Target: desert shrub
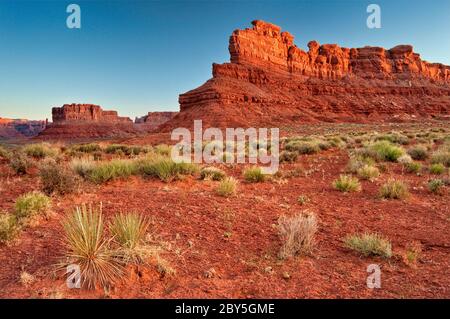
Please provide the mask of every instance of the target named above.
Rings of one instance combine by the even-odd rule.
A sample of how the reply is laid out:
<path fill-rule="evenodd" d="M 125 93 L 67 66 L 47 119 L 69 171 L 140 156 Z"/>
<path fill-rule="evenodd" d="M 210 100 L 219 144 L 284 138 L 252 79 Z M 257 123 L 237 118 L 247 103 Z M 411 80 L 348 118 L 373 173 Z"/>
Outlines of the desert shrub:
<path fill-rule="evenodd" d="M 439 179 L 433 179 L 428 182 L 428 190 L 433 193 L 437 194 L 440 193 L 441 190 L 444 185 L 445 187 L 445 183 L 443 180 Z"/>
<path fill-rule="evenodd" d="M 166 156 L 170 156 L 171 152 L 171 146 L 164 144 L 159 144 L 154 147 L 155 154 L 156 153 L 160 155 Z"/>
<path fill-rule="evenodd" d="M 348 248 L 354 250 L 358 252 L 364 256 L 369 256 L 373 255 L 388 258 L 392 256 L 392 247 L 390 241 L 378 234 L 372 234 L 367 233 L 363 234 L 359 234 L 351 235 L 347 236 L 344 240 L 344 245 Z"/>
<path fill-rule="evenodd" d="M 397 162 L 403 165 L 405 165 L 413 162 L 412 157 L 407 154 L 405 154 L 401 156 L 397 159 Z"/>
<path fill-rule="evenodd" d="M 120 247 L 116 252 L 117 256 L 126 264 L 130 262 L 137 263 L 143 262 L 150 252 L 150 249 L 145 245 L 144 240 L 150 224 L 148 220 L 136 213 L 129 213 L 125 214 L 118 214 L 113 218 L 109 228 L 116 244 Z"/>
<path fill-rule="evenodd" d="M 346 169 L 345 167 L 345 172 L 350 173 L 357 173 L 359 169 L 360 169 L 366 166 L 373 166 L 376 162 L 370 157 L 357 156 L 355 157 L 352 156 L 347 164 Z"/>
<path fill-rule="evenodd" d="M 340 175 L 340 177 L 333 182 L 333 187 L 338 190 L 342 192 L 350 192 L 359 191 L 361 190 L 361 186 L 357 178 L 353 177 L 349 175 Z"/>
<path fill-rule="evenodd" d="M 396 161 L 400 156 L 404 155 L 404 151 L 403 148 L 394 145 L 388 141 L 379 141 L 368 146 L 369 153 L 371 157 L 374 156 L 376 160 L 387 161 Z"/>
<path fill-rule="evenodd" d="M 357 173 L 358 177 L 364 180 L 374 181 L 375 179 L 379 177 L 380 173 L 378 169 L 377 168 L 373 166 L 366 165 L 361 168 L 357 170 Z"/>
<path fill-rule="evenodd" d="M 282 151 L 279 156 L 279 162 L 282 163 L 292 163 L 296 161 L 298 156 L 298 154 L 297 152 L 287 151 Z"/>
<path fill-rule="evenodd" d="M 254 183 L 257 182 L 262 182 L 265 180 L 265 176 L 262 171 L 260 167 L 253 166 L 255 167 L 252 167 L 245 169 L 243 174 L 246 181 Z"/>
<path fill-rule="evenodd" d="M 15 173 L 19 175 L 23 175 L 27 173 L 28 169 L 31 167 L 31 163 L 25 155 L 21 152 L 14 153 L 10 160 L 10 164 L 11 168 L 15 171 Z"/>
<path fill-rule="evenodd" d="M 422 167 L 422 165 L 420 163 L 416 162 L 408 162 L 410 163 L 406 163 L 403 165 L 405 169 L 408 173 L 419 173 Z"/>
<path fill-rule="evenodd" d="M 387 141 L 393 143 L 400 144 L 404 145 L 409 144 L 409 138 L 406 136 L 402 134 L 396 133 L 390 133 L 388 134 L 383 134 L 375 137 L 375 141 Z"/>
<path fill-rule="evenodd" d="M 407 153 L 411 156 L 412 159 L 417 160 L 426 160 L 424 159 L 428 158 L 428 151 L 426 147 L 422 145 L 418 145 L 408 149 Z"/>
<path fill-rule="evenodd" d="M 282 241 L 282 245 L 278 255 L 282 259 L 300 254 L 307 254 L 311 253 L 315 242 L 315 237 L 318 227 L 318 221 L 314 213 L 303 212 L 292 216 L 281 216 L 278 221 L 278 227 L 279 235 Z"/>
<path fill-rule="evenodd" d="M 163 181 L 168 182 L 175 179 L 179 179 L 183 175 L 193 175 L 198 172 L 198 167 L 196 164 L 186 163 L 183 162 L 179 163 L 174 162 L 171 158 L 160 156 L 156 157 L 148 157 L 148 158 L 139 160 L 137 165 L 139 172 L 145 176 L 150 176 L 159 178 Z"/>
<path fill-rule="evenodd" d="M 38 143 L 36 144 L 31 144 L 24 146 L 23 151 L 27 156 L 33 157 L 39 159 L 41 159 L 47 157 L 53 157 L 57 155 L 59 150 L 47 143 Z"/>
<path fill-rule="evenodd" d="M 293 152 L 297 152 L 299 154 L 311 154 L 316 153 L 320 151 L 320 148 L 318 144 L 314 142 L 310 141 L 304 141 L 295 140 L 288 142 L 285 146 L 285 150 Z"/>
<path fill-rule="evenodd" d="M 226 176 L 225 172 L 222 170 L 218 168 L 212 167 L 205 167 L 201 169 L 200 174 L 201 179 L 206 180 L 213 180 L 218 181 L 223 180 Z"/>
<path fill-rule="evenodd" d="M 73 171 L 64 165 L 56 162 L 53 160 L 49 160 L 40 165 L 39 173 L 42 185 L 43 192 L 49 195 L 56 193 L 61 195 L 66 194 L 72 193 L 78 190 L 80 183 L 79 177 L 75 175 Z"/>
<path fill-rule="evenodd" d="M 9 157 L 9 153 L 7 149 L 0 145 L 0 158 L 8 159 Z"/>
<path fill-rule="evenodd" d="M 44 194 L 40 192 L 34 191 L 35 192 L 30 192 L 23 195 L 19 197 L 16 201 L 14 208 L 14 214 L 18 219 L 27 218 L 31 218 L 35 216 L 42 215 L 47 215 L 51 202 L 49 197 Z"/>
<path fill-rule="evenodd" d="M 20 226 L 16 217 L 16 216 L 13 215 L 9 213 L 4 212 L 0 212 L 0 244 L 6 244 L 14 240 L 20 231 Z"/>
<path fill-rule="evenodd" d="M 217 191 L 218 195 L 225 197 L 227 197 L 235 194 L 237 186 L 238 183 L 236 179 L 232 177 L 228 177 L 224 179 L 223 179 L 218 186 Z"/>
<path fill-rule="evenodd" d="M 110 144 L 112 145 L 108 145 L 105 149 L 105 152 L 109 154 L 113 154 L 122 155 L 126 154 L 127 149 L 128 151 L 128 146 L 124 145 L 116 144 Z"/>
<path fill-rule="evenodd" d="M 136 165 L 133 161 L 127 160 L 116 160 L 118 159 L 107 162 L 98 163 L 98 164 L 94 166 L 88 177 L 88 179 L 95 183 L 99 184 L 107 182 L 115 179 L 128 177 L 136 173 L 137 169 Z"/>
<path fill-rule="evenodd" d="M 439 175 L 444 173 L 446 168 L 445 167 L 442 163 L 435 163 L 437 164 L 432 164 L 429 169 L 430 173 L 432 174 Z"/>
<path fill-rule="evenodd" d="M 391 179 L 381 186 L 380 191 L 380 195 L 382 198 L 391 199 L 402 199 L 406 198 L 409 194 L 407 185 L 404 182 Z"/>
<path fill-rule="evenodd" d="M 76 158 L 71 161 L 70 166 L 75 173 L 84 178 L 88 178 L 94 169 L 96 165 L 90 158 L 83 157 L 81 158 Z"/>
<path fill-rule="evenodd" d="M 88 153 L 101 152 L 102 150 L 101 146 L 99 144 L 93 143 L 88 143 L 86 144 L 78 144 L 71 146 L 70 150 L 74 152 Z"/>
<path fill-rule="evenodd" d="M 75 264 L 80 267 L 81 275 L 81 285 L 89 289 L 93 289 L 99 285 L 104 288 L 108 287 L 118 279 L 122 275 L 123 270 L 115 254 L 110 248 L 110 240 L 104 234 L 104 227 L 102 214 L 101 210 L 94 210 L 90 207 L 83 206 L 76 208 L 75 212 L 67 217 L 63 222 L 63 226 L 65 234 L 65 245 L 66 249 L 65 256 L 67 264 Z"/>
<path fill-rule="evenodd" d="M 448 167 L 450 167 L 450 152 L 449 150 L 441 149 L 432 154 L 431 157 L 431 163 L 434 164 L 442 164 Z"/>

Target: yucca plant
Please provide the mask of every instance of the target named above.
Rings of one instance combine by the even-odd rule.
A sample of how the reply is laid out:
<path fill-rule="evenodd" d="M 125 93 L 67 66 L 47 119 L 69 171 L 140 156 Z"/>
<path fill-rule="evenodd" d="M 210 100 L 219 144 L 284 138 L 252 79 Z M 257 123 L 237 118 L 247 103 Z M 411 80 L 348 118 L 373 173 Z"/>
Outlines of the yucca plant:
<path fill-rule="evenodd" d="M 116 258 L 114 252 L 109 248 L 111 240 L 105 237 L 101 204 L 99 210 L 93 210 L 91 206 L 88 208 L 84 205 L 76 208 L 75 212 L 67 217 L 63 223 L 63 227 L 65 232 L 65 245 L 67 250 L 65 254 L 67 261 L 66 265 L 71 264 L 75 264 L 80 267 L 81 275 L 81 282 L 82 286 L 92 290 L 98 286 L 105 288 L 116 282 L 123 272 L 123 268 Z"/>
<path fill-rule="evenodd" d="M 129 213 L 125 214 L 119 214 L 114 217 L 109 227 L 114 239 L 114 241 L 119 247 L 117 254 L 126 265 L 129 262 L 138 263 L 142 263 L 149 254 L 151 254 L 151 249 L 145 245 L 144 240 L 150 224 L 148 220 L 136 213 Z"/>

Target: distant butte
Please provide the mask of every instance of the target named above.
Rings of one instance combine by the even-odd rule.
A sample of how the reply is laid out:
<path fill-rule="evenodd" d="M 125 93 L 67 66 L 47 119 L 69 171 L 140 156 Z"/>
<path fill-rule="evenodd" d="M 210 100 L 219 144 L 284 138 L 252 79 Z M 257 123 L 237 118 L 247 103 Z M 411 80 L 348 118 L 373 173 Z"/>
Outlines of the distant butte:
<path fill-rule="evenodd" d="M 450 111 L 450 67 L 439 63 L 431 63 L 421 60 L 420 55 L 414 52 L 412 45 L 400 45 L 388 50 L 380 47 L 343 48 L 335 44 L 320 44 L 315 41 L 308 42 L 308 52 L 298 48 L 294 43 L 294 37 L 288 32 L 282 32 L 279 26 L 259 20 L 254 20 L 252 28 L 233 31 L 229 41 L 230 63 L 213 64 L 212 71 L 213 77 L 201 86 L 179 96 L 180 113 L 163 125 L 162 129 L 168 131 L 175 127 L 191 127 L 194 119 L 202 119 L 205 126 L 276 126 L 320 121 L 333 122 L 360 122 L 413 120 L 419 118 L 441 118 L 448 119 Z"/>

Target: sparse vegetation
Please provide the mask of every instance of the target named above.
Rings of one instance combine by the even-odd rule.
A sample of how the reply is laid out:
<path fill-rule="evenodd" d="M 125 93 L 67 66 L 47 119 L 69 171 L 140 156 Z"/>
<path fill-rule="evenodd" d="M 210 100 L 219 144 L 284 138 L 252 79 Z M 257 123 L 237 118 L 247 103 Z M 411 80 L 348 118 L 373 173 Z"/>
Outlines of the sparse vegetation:
<path fill-rule="evenodd" d="M 168 182 L 172 180 L 177 179 L 184 175 L 193 175 L 198 172 L 198 166 L 195 164 L 180 162 L 182 163 L 176 163 L 171 159 L 167 157 L 151 157 L 141 160 L 137 163 L 138 169 L 144 176 L 150 176 L 159 178 L 163 181 Z"/>
<path fill-rule="evenodd" d="M 404 167 L 406 171 L 406 172 L 410 173 L 414 173 L 416 174 L 420 172 L 422 168 L 422 165 L 420 163 L 416 162 L 410 162 L 405 164 L 404 163 Z"/>
<path fill-rule="evenodd" d="M 390 141 L 379 141 L 368 146 L 369 155 L 377 160 L 384 161 L 397 161 L 397 159 L 405 153 L 402 147 L 393 145 Z"/>
<path fill-rule="evenodd" d="M 211 180 L 218 181 L 223 180 L 226 176 L 225 172 L 222 170 L 218 168 L 209 166 L 210 167 L 205 167 L 201 169 L 200 174 L 201 179 L 206 180 Z"/>
<path fill-rule="evenodd" d="M 236 179 L 232 177 L 227 177 L 221 181 L 217 189 L 217 192 L 220 196 L 227 197 L 235 194 L 237 186 L 238 183 Z"/>
<path fill-rule="evenodd" d="M 254 183 L 261 182 L 262 182 L 265 180 L 265 176 L 262 171 L 260 167 L 253 166 L 255 167 L 251 167 L 244 170 L 244 177 L 246 181 Z"/>
<path fill-rule="evenodd" d="M 10 164 L 11 168 L 15 171 L 16 174 L 21 175 L 27 174 L 28 169 L 30 168 L 31 164 L 27 157 L 21 152 L 18 152 L 14 153 L 10 160 Z"/>
<path fill-rule="evenodd" d="M 40 192 L 35 191 L 23 195 L 19 197 L 16 201 L 14 208 L 14 215 L 19 219 L 28 219 L 40 215 L 47 215 L 51 202 L 49 197 L 44 194 Z"/>
<path fill-rule="evenodd" d="M 7 244 L 14 240 L 20 231 L 20 226 L 19 224 L 16 216 L 12 214 L 5 212 L 0 212 L 0 244 Z"/>
<path fill-rule="evenodd" d="M 361 186 L 357 178 L 353 177 L 349 175 L 340 175 L 340 177 L 333 182 L 333 187 L 338 190 L 342 192 L 352 192 L 359 191 L 361 190 Z"/>
<path fill-rule="evenodd" d="M 64 165 L 53 160 L 48 160 L 42 164 L 41 163 L 39 174 L 41 179 L 42 187 L 43 192 L 49 195 L 56 193 L 61 195 L 75 192 L 78 190 L 80 183 L 79 177 L 75 175 L 73 171 Z"/>
<path fill-rule="evenodd" d="M 9 157 L 9 151 L 7 149 L 0 145 L 0 158 L 8 159 Z"/>
<path fill-rule="evenodd" d="M 90 153 L 101 152 L 102 150 L 101 146 L 99 144 L 93 143 L 90 143 L 86 144 L 80 144 L 72 145 L 69 149 L 73 152 Z"/>
<path fill-rule="evenodd" d="M 344 245 L 348 248 L 354 250 L 358 252 L 362 255 L 367 257 L 372 255 L 377 256 L 388 258 L 392 257 L 392 247 L 390 241 L 382 236 L 378 234 L 372 234 L 367 233 L 363 234 L 359 234 L 351 235 L 347 236 L 344 240 Z"/>
<path fill-rule="evenodd" d="M 47 157 L 52 157 L 56 156 L 59 152 L 57 148 L 51 146 L 50 144 L 46 143 L 39 143 L 35 144 L 30 144 L 26 145 L 23 149 L 23 151 L 26 155 L 37 159 L 41 159 Z"/>
<path fill-rule="evenodd" d="M 107 182 L 115 179 L 128 177 L 136 173 L 137 169 L 136 165 L 133 161 L 129 160 L 121 160 L 117 159 L 106 162 L 102 162 L 95 165 L 90 172 L 88 176 L 88 179 L 95 183 L 99 184 Z"/>
<path fill-rule="evenodd" d="M 430 173 L 432 174 L 439 175 L 444 173 L 446 169 L 445 166 L 441 163 L 435 163 L 437 164 L 432 164 L 429 169 Z"/>
<path fill-rule="evenodd" d="M 431 159 L 431 163 L 434 164 L 442 164 L 446 166 L 446 167 L 450 167 L 450 152 L 449 150 L 441 149 L 432 154 Z"/>
<path fill-rule="evenodd" d="M 431 193 L 438 194 L 441 192 L 443 186 L 445 186 L 445 182 L 443 180 L 439 179 L 433 179 L 428 182 L 428 188 Z"/>
<path fill-rule="evenodd" d="M 297 152 L 287 151 L 282 151 L 280 154 L 279 158 L 279 162 L 282 163 L 293 163 L 297 160 L 298 154 Z"/>
<path fill-rule="evenodd" d="M 94 169 L 96 165 L 93 160 L 89 159 L 91 158 L 81 157 L 83 158 L 76 158 L 72 159 L 70 165 L 73 171 L 83 178 L 89 178 L 90 175 Z"/>
<path fill-rule="evenodd" d="M 407 185 L 403 182 L 398 180 L 389 179 L 386 183 L 381 186 L 380 191 L 380 195 L 382 198 L 389 199 L 402 199 L 406 198 L 409 194 Z"/>
<path fill-rule="evenodd" d="M 110 249 L 110 245 L 111 241 L 105 237 L 102 212 L 100 206 L 100 210 L 93 210 L 91 206 L 90 208 L 83 207 L 77 207 L 75 212 L 67 217 L 63 222 L 63 226 L 65 233 L 65 241 L 66 249 L 64 266 L 68 264 L 75 264 L 80 267 L 81 275 L 81 285 L 89 289 L 99 286 L 106 288 L 113 283 L 122 275 L 123 270 L 119 262 L 116 258 L 114 251 Z"/>
<path fill-rule="evenodd" d="M 412 159 L 417 160 L 423 160 L 427 159 L 429 155 L 426 147 L 422 145 L 418 145 L 408 149 L 407 153 L 411 156 Z"/>
<path fill-rule="evenodd" d="M 372 181 L 376 180 L 380 175 L 379 169 L 373 166 L 366 165 L 357 170 L 357 174 L 360 179 Z"/>
<path fill-rule="evenodd" d="M 302 141 L 295 140 L 288 142 L 285 146 L 285 150 L 293 152 L 297 152 L 299 154 L 313 154 L 319 152 L 321 149 L 318 143 L 311 141 Z"/>
<path fill-rule="evenodd" d="M 281 216 L 278 221 L 278 229 L 280 237 L 282 241 L 282 246 L 279 253 L 279 257 L 283 259 L 300 254 L 310 254 L 314 246 L 316 233 L 318 228 L 318 222 L 315 214 L 308 212 L 304 212 L 291 216 Z"/>

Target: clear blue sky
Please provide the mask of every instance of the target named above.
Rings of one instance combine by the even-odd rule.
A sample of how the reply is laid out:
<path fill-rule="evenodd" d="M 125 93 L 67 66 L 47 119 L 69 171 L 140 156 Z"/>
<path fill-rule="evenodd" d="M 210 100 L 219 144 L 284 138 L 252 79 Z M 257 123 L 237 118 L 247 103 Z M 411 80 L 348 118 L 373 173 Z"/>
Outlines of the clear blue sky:
<path fill-rule="evenodd" d="M 211 77 L 211 64 L 229 61 L 228 39 L 233 29 L 249 27 L 252 20 L 261 19 L 277 24 L 294 35 L 296 45 L 305 49 L 307 42 L 314 39 L 322 43 L 337 43 L 348 48 L 369 45 L 388 47 L 408 43 L 428 61 L 450 64 L 450 0 L 418 1 L 410 0 L 388 1 L 373 0 L 369 1 L 184 1 L 36 1 L 0 0 L 0 117 L 40 119 L 51 118 L 51 107 L 73 102 L 98 104 L 132 118 L 157 110 L 178 110 L 178 95 L 200 85 Z M 382 11 L 382 28 L 377 30 L 366 28 L 366 6 L 371 3 L 380 4 Z M 78 30 L 66 28 L 66 6 L 71 3 L 80 4 L 82 16 L 82 28 Z"/>

